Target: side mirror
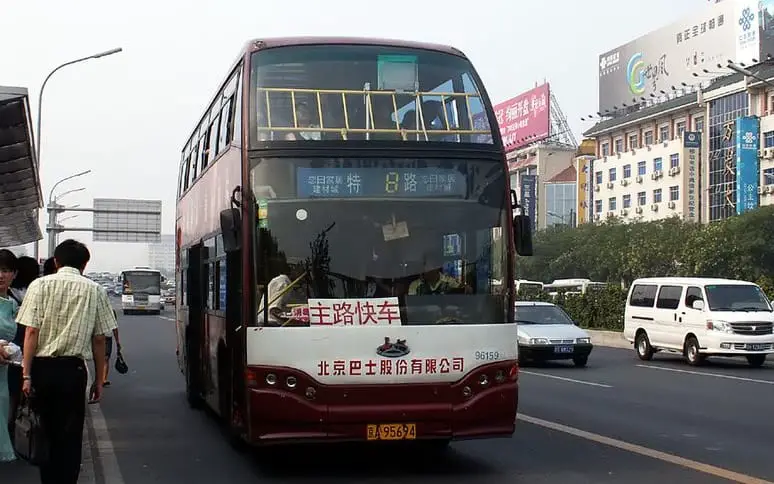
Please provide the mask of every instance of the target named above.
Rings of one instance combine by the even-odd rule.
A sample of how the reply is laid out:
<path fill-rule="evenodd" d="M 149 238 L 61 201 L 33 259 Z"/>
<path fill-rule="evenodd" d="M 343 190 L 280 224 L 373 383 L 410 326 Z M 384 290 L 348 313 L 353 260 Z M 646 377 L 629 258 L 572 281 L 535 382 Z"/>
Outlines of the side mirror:
<path fill-rule="evenodd" d="M 516 192 L 515 190 L 511 189 L 510 192 L 510 200 L 511 208 L 518 208 L 518 204 Z"/>
<path fill-rule="evenodd" d="M 239 211 L 237 208 L 230 208 L 220 212 L 220 223 L 224 248 L 225 253 L 231 253 L 240 250 L 241 246 L 241 219 Z"/>
<path fill-rule="evenodd" d="M 532 230 L 530 217 L 526 215 L 515 215 L 513 222 L 513 228 L 514 242 L 517 254 L 523 256 L 533 256 Z"/>
<path fill-rule="evenodd" d="M 696 310 L 700 310 L 700 311 L 704 309 L 705 305 L 703 300 L 694 300 L 691 307 Z"/>

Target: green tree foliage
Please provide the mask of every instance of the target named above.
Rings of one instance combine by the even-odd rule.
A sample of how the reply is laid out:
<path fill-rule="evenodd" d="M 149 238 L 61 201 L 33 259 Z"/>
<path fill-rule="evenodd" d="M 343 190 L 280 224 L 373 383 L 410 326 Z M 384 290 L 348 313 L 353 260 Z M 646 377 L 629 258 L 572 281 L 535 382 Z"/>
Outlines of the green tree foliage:
<path fill-rule="evenodd" d="M 553 302 L 563 308 L 580 327 L 616 331 L 622 331 L 624 307 L 627 294 L 620 286 L 610 285 L 603 289 L 594 290 L 583 294 L 575 294 L 565 295 L 560 293 L 555 300 L 545 292 L 519 293 L 520 300 Z"/>
<path fill-rule="evenodd" d="M 773 301 L 774 299 L 774 206 L 769 206 L 721 221 L 703 225 L 685 222 L 676 217 L 651 222 L 623 223 L 615 217 L 602 224 L 584 224 L 577 228 L 551 228 L 536 234 L 534 242 L 535 256 L 518 258 L 516 270 L 517 278 L 548 282 L 564 278 L 582 278 L 611 283 L 606 289 L 579 295 L 559 295 L 555 301 L 547 293 L 519 294 L 520 299 L 555 302 L 564 308 L 581 327 L 622 331 L 626 293 L 620 286 L 628 286 L 635 278 L 667 276 L 722 277 L 756 282 Z"/>
<path fill-rule="evenodd" d="M 617 217 L 600 224 L 584 224 L 577 228 L 550 228 L 536 234 L 534 240 L 535 256 L 517 258 L 516 278 L 549 282 L 555 279 L 575 277 L 626 285 L 638 277 L 677 276 L 720 277 L 757 281 L 761 278 L 774 279 L 774 206 L 766 206 L 739 216 L 708 224 L 697 224 L 683 221 L 677 217 L 650 222 L 622 223 Z"/>

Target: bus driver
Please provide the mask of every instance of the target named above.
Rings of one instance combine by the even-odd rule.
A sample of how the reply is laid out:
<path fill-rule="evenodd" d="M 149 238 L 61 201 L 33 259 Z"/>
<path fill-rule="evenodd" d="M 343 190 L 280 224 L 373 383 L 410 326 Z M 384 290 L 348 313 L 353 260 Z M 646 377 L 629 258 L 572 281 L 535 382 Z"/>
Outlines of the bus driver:
<path fill-rule="evenodd" d="M 409 286 L 408 295 L 429 295 L 458 293 L 462 292 L 469 293 L 471 288 L 464 286 L 455 278 L 447 275 L 442 272 L 442 263 L 431 252 L 426 252 L 423 257 L 423 271 L 419 278 L 413 281 Z"/>

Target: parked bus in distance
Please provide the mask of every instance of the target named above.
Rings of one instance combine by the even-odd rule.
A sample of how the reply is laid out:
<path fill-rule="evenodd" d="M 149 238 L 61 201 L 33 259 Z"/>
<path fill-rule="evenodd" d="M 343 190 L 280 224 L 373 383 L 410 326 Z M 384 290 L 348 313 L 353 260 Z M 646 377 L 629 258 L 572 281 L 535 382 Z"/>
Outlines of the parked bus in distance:
<path fill-rule="evenodd" d="M 121 301 L 122 310 L 124 315 L 139 313 L 144 313 L 159 314 L 163 306 L 163 302 L 161 298 L 161 290 L 162 276 L 160 271 L 138 266 L 132 269 L 122 271 L 120 275 L 122 288 Z"/>
<path fill-rule="evenodd" d="M 211 407 L 233 439 L 255 445 L 331 441 L 421 440 L 443 449 L 450 440 L 512 436 L 518 400 L 517 329 L 514 320 L 514 265 L 516 255 L 532 255 L 531 222 L 522 214 L 508 179 L 503 146 L 492 105 L 471 62 L 456 48 L 412 42 L 346 38 L 284 38 L 250 41 L 243 50 L 182 149 L 176 218 L 178 358 L 190 405 Z"/>
<path fill-rule="evenodd" d="M 529 294 L 536 294 L 542 292 L 544 289 L 544 285 L 541 281 L 519 280 L 515 280 L 515 289 L 518 294 L 522 293 Z"/>

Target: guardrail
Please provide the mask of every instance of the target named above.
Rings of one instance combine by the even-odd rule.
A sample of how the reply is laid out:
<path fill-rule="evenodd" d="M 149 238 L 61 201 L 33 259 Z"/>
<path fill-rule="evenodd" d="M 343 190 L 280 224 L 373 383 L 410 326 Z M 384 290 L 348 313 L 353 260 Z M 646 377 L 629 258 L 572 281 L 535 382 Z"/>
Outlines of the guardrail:
<path fill-rule="evenodd" d="M 368 140 L 372 134 L 396 134 L 405 142 L 411 134 L 418 138 L 422 135 L 427 142 L 431 136 L 462 135 L 491 135 L 492 131 L 488 129 L 471 129 L 475 126 L 474 117 L 471 111 L 471 98 L 483 102 L 479 93 L 429 92 L 418 92 L 410 93 L 394 91 L 372 90 L 343 90 L 296 88 L 280 88 L 260 87 L 256 90 L 264 96 L 265 112 L 260 113 L 257 129 L 260 132 L 306 133 L 311 132 L 339 134 L 344 141 L 352 134 L 365 134 Z M 276 123 L 278 116 L 272 113 L 272 94 L 282 94 L 289 95 L 292 112 L 292 126 L 283 126 Z M 375 123 L 373 101 L 373 97 L 389 97 L 392 105 L 391 113 L 393 128 L 377 128 Z M 316 109 L 316 120 L 320 124 L 312 126 L 300 126 L 296 107 L 298 106 L 297 97 L 302 96 L 315 99 Z M 416 107 L 415 111 L 414 128 L 402 126 L 398 116 L 398 97 L 413 98 Z M 364 127 L 353 127 L 348 110 L 348 96 L 361 96 L 366 107 L 365 111 Z M 450 114 L 444 104 L 453 99 L 464 99 L 467 115 L 467 125 L 470 129 L 460 128 L 455 121 L 450 119 Z M 324 125 L 323 104 L 340 106 L 342 111 L 341 116 L 344 126 L 332 127 Z M 424 105 L 431 102 L 437 103 L 442 107 L 432 114 L 430 121 L 439 116 L 443 119 L 444 128 L 438 129 L 426 126 L 426 114 Z M 325 96 L 336 96 L 342 102 L 330 103 L 322 102 Z M 436 98 L 429 100 L 422 100 L 425 98 Z"/>

